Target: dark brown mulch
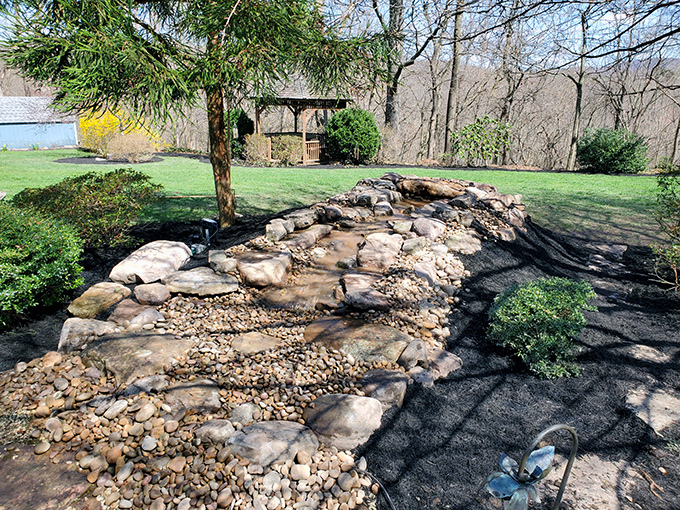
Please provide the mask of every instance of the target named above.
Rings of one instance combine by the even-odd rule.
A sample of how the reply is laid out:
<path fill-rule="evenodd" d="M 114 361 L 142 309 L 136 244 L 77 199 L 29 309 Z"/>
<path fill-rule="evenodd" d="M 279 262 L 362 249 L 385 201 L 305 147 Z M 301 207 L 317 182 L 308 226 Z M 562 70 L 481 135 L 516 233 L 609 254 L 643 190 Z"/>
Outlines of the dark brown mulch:
<path fill-rule="evenodd" d="M 517 458 L 537 433 L 551 424 L 567 423 L 576 427 L 581 439 L 580 453 L 593 453 L 610 460 L 630 461 L 636 470 L 649 474 L 664 491 L 660 498 L 652 493 L 648 483 L 640 483 L 633 495 L 640 508 L 667 510 L 680 508 L 680 456 L 668 449 L 666 439 L 680 439 L 680 430 L 669 430 L 663 440 L 655 436 L 644 423 L 624 407 L 626 392 L 641 384 L 653 384 L 672 393 L 680 392 L 680 297 L 659 288 L 647 277 L 652 255 L 648 249 L 631 247 L 622 260 L 625 270 L 617 274 L 602 273 L 588 268 L 588 240 L 564 237 L 532 224 L 514 243 L 486 242 L 481 253 L 463 259 L 472 276 L 464 282 L 460 311 L 452 314 L 448 349 L 463 359 L 463 368 L 428 390 L 412 384 L 402 409 L 392 409 L 383 418 L 383 426 L 358 453 L 367 457 L 370 470 L 384 483 L 398 509 L 453 509 L 492 508 L 484 490 L 485 477 L 496 470 L 501 451 Z M 496 294 L 513 283 L 551 275 L 589 280 L 597 292 L 597 312 L 587 312 L 588 324 L 580 338 L 582 351 L 577 359 L 583 370 L 581 377 L 548 381 L 537 379 L 507 353 L 489 343 L 485 335 L 487 310 Z M 63 306 L 36 312 L 13 330 L 0 334 L 0 346 L 5 354 L 0 369 L 9 369 L 19 360 L 27 361 L 57 347 L 62 321 L 68 316 Z M 105 279 L 112 266 L 130 252 L 129 248 L 103 252 L 89 251 L 84 262 L 87 285 Z M 133 233 L 140 243 L 162 238 L 186 241 L 190 235 L 198 232 L 198 223 L 138 226 Z M 235 245 L 262 233 L 269 217 L 256 217 L 219 234 L 218 247 Z M 638 361 L 624 354 L 624 347 L 636 344 L 648 345 L 667 355 L 673 361 L 663 364 Z M 557 449 L 565 453 L 569 446 L 567 437 L 556 436 Z M 570 508 L 573 502 L 566 501 L 562 508 Z M 660 466 L 668 473 L 662 476 Z"/>

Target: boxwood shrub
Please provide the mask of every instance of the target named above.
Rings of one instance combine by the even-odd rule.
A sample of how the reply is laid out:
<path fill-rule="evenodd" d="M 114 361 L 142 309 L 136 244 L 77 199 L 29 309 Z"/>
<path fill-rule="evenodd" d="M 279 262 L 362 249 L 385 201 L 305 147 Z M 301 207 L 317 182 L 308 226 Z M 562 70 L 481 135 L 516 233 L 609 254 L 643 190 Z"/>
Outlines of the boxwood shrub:
<path fill-rule="evenodd" d="M 647 154 L 648 146 L 642 136 L 633 134 L 625 130 L 616 130 L 601 128 L 587 131 L 579 140 L 577 146 L 577 160 L 580 171 L 586 172 L 610 174 L 629 173 L 637 173 L 645 171 L 648 163 Z"/>
<path fill-rule="evenodd" d="M 38 305 L 48 306 L 59 302 L 65 298 L 68 291 L 81 284 L 79 261 L 83 243 L 75 229 L 62 223 L 42 217 L 35 210 L 28 208 L 20 209 L 0 201 L 0 329 L 7 327 L 13 319 L 28 309 Z"/>
<path fill-rule="evenodd" d="M 490 324 L 488 331 L 489 337 L 499 345 L 513 351 L 528 367 L 530 371 L 542 378 L 553 378 L 579 374 L 579 369 L 573 362 L 577 347 L 574 342 L 579 336 L 586 323 L 583 310 L 596 309 L 588 305 L 588 300 L 595 297 L 592 287 L 585 281 L 575 281 L 564 278 L 554 277 L 511 286 L 497 296 L 489 313 Z"/>
<path fill-rule="evenodd" d="M 162 186 L 150 182 L 150 177 L 140 172 L 130 169 L 118 169 L 107 173 L 90 172 L 76 177 L 71 177 L 51 186 L 35 189 L 27 188 L 13 198 L 13 204 L 20 207 L 32 207 L 39 211 L 43 216 L 60 219 L 75 227 L 87 246 L 112 246 L 128 243 L 127 231 L 143 208 L 158 200 Z"/>
<path fill-rule="evenodd" d="M 380 144 L 380 134 L 373 115 L 367 111 L 355 108 L 349 108 L 340 111 L 331 117 L 325 130 L 326 136 L 326 149 L 330 158 L 345 161 L 350 161 L 356 163 L 364 163 L 370 161 L 376 154 Z"/>

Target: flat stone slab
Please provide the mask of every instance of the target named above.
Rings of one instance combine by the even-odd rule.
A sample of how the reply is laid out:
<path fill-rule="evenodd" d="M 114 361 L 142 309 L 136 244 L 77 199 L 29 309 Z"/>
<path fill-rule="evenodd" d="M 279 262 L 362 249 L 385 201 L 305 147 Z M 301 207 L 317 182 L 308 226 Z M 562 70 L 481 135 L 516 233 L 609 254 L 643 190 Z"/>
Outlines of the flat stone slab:
<path fill-rule="evenodd" d="M 144 283 L 152 283 L 181 268 L 191 258 L 191 251 L 187 245 L 181 242 L 163 241 L 153 241 L 135 251 L 113 268 L 109 276 L 111 280 L 125 284 L 136 283 L 140 281 Z"/>
<path fill-rule="evenodd" d="M 663 430 L 680 421 L 680 399 L 660 389 L 656 389 L 642 386 L 634 390 L 630 391 L 626 397 L 626 406 L 653 429 L 659 436 Z"/>
<path fill-rule="evenodd" d="M 358 266 L 374 268 L 382 270 L 387 269 L 395 263 L 398 255 L 403 243 L 403 237 L 397 234 L 375 233 L 367 236 L 357 255 Z"/>
<path fill-rule="evenodd" d="M 450 251 L 467 255 L 474 254 L 482 249 L 481 242 L 476 236 L 466 232 L 457 232 L 450 237 L 445 241 L 445 245 Z"/>
<path fill-rule="evenodd" d="M 289 247 L 295 247 L 305 249 L 312 248 L 321 239 L 327 236 L 331 233 L 332 229 L 331 225 L 313 225 L 313 226 L 304 231 L 303 231 L 298 234 L 292 235 L 290 239 L 286 240 L 284 244 Z"/>
<path fill-rule="evenodd" d="M 232 341 L 231 346 L 233 349 L 245 354 L 251 354 L 256 353 L 277 347 L 281 345 L 282 340 L 268 335 L 257 332 L 251 332 L 235 337 Z"/>
<path fill-rule="evenodd" d="M 372 285 L 381 279 L 383 275 L 379 275 L 368 273 L 346 273 L 341 277 L 341 281 L 344 287 L 344 302 L 350 306 L 362 310 L 368 310 L 372 309 L 382 311 L 390 309 L 391 305 L 386 295 L 373 288 Z"/>
<path fill-rule="evenodd" d="M 394 328 L 380 324 L 369 324 L 360 320 L 345 318 L 322 318 L 308 325 L 304 334 L 305 340 L 309 342 L 318 342 L 329 348 L 340 350 L 347 354 L 352 355 L 355 359 L 369 362 L 378 360 L 396 362 L 404 350 L 413 339 L 408 335 Z"/>
<path fill-rule="evenodd" d="M 241 254 L 236 257 L 238 270 L 245 284 L 256 287 L 265 287 L 270 286 L 283 287 L 286 283 L 288 275 L 292 267 L 292 254 L 286 251 L 266 250 L 264 251 L 251 251 Z"/>
<path fill-rule="evenodd" d="M 127 297 L 131 294 L 131 290 L 121 284 L 112 282 L 102 282 L 94 285 L 85 291 L 82 295 L 77 298 L 69 305 L 68 310 L 71 314 L 77 317 L 87 319 L 94 318 L 111 306 Z"/>
<path fill-rule="evenodd" d="M 307 427 L 298 423 L 287 421 L 263 421 L 244 427 L 229 438 L 227 442 L 231 447 L 233 453 L 256 464 L 267 467 L 272 464 L 294 460 L 298 453 L 303 451 L 312 456 L 316 453 L 319 443 L 314 433 Z"/>
<path fill-rule="evenodd" d="M 161 281 L 171 293 L 178 293 L 202 296 L 209 296 L 220 295 L 230 293 L 237 291 L 239 286 L 237 280 L 234 276 L 227 274 L 218 274 L 213 269 L 206 267 L 200 267 L 187 271 L 177 271 L 164 276 Z"/>
<path fill-rule="evenodd" d="M 101 504 L 94 498 L 83 496 L 92 486 L 86 479 L 87 473 L 78 472 L 75 455 L 68 452 L 57 454 L 58 463 L 53 463 L 47 454 L 36 456 L 33 452 L 35 447 L 24 445 L 14 445 L 10 452 L 6 446 L 0 446 L 0 478 L 3 482 L 0 486 L 0 510 L 18 510 L 22 509 L 41 510 L 68 508 L 74 510 L 101 510 Z"/>
<path fill-rule="evenodd" d="M 368 440 L 371 434 L 380 427 L 382 415 L 382 403 L 375 398 L 342 394 L 327 394 L 319 397 L 312 401 L 303 411 L 303 419 L 316 434 L 320 441 L 328 446 L 334 446 L 340 449 L 352 449 Z"/>
<path fill-rule="evenodd" d="M 130 321 L 149 308 L 149 306 L 140 304 L 135 302 L 131 299 L 125 299 L 119 303 L 109 317 L 108 320 L 117 324 L 121 325 L 126 321 Z"/>
<path fill-rule="evenodd" d="M 194 341 L 186 339 L 177 339 L 172 335 L 136 334 L 111 334 L 83 351 L 82 358 L 86 365 L 94 366 L 103 372 L 113 373 L 117 385 L 125 387 L 135 379 L 140 379 L 148 376 L 165 373 L 164 367 L 171 366 L 181 356 L 194 346 Z"/>
<path fill-rule="evenodd" d="M 165 392 L 166 403 L 172 408 L 173 412 L 175 412 L 182 408 L 195 410 L 201 412 L 208 412 L 217 410 L 221 408 L 221 404 L 218 384 L 214 381 L 210 379 L 196 379 L 167 388 Z"/>
<path fill-rule="evenodd" d="M 444 233 L 446 229 L 446 224 L 441 220 L 429 218 L 418 218 L 414 221 L 412 229 L 419 236 L 424 237 L 432 241 L 434 241 Z"/>

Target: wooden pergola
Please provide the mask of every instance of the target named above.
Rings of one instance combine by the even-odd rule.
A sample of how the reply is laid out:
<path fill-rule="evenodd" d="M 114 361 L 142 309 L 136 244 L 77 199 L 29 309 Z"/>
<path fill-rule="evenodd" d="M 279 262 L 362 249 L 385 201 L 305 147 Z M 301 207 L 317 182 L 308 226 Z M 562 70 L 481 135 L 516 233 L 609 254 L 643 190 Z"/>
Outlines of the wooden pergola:
<path fill-rule="evenodd" d="M 314 163 L 319 161 L 325 148 L 325 141 L 322 137 L 317 135 L 314 139 L 307 140 L 306 124 L 309 118 L 309 114 L 319 110 L 330 110 L 334 111 L 346 108 L 349 100 L 343 99 L 302 98 L 278 97 L 266 99 L 260 98 L 255 99 L 256 109 L 256 133 L 261 134 L 261 126 L 260 119 L 261 115 L 267 108 L 274 107 L 286 107 L 294 114 L 294 132 L 299 133 L 299 121 L 301 121 L 302 131 L 302 164 Z M 270 147 L 270 160 L 271 158 L 271 145 Z"/>

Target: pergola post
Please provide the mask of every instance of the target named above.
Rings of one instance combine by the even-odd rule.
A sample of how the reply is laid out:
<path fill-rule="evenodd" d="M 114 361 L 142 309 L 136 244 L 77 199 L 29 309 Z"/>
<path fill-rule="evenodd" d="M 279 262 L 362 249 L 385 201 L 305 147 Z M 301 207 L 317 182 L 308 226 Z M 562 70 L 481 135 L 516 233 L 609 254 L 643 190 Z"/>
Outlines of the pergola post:
<path fill-rule="evenodd" d="M 303 108 L 301 112 L 302 118 L 302 160 L 303 166 L 307 164 L 307 157 L 306 134 L 306 130 L 307 110 Z M 297 131 L 297 125 L 296 127 L 296 133 Z"/>

